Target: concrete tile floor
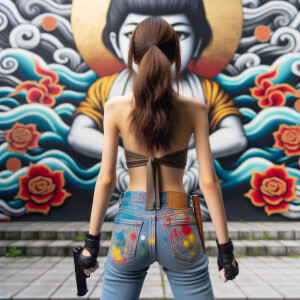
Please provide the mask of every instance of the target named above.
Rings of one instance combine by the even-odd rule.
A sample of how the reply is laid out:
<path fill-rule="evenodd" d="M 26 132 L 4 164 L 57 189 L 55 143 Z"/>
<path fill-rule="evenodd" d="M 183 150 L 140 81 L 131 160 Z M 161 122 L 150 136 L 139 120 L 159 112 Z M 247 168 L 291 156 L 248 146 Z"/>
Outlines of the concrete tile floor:
<path fill-rule="evenodd" d="M 258 300 L 267 299 L 271 300 L 279 299 L 300 300 L 300 258 L 270 256 L 270 257 L 261 256 L 242 258 L 237 258 L 240 266 L 240 273 L 235 280 L 224 283 L 218 276 L 217 264 L 215 256 L 209 256 L 209 271 L 216 300 L 227 299 L 248 299 Z M 0 257 L 0 299 L 78 299 L 76 285 L 73 262 L 73 257 L 47 257 L 13 258 Z M 166 275 L 156 261 L 149 269 L 141 292 L 140 299 L 174 299 Z M 104 264 L 106 257 L 99 257 L 98 262 L 99 260 L 100 268 L 87 279 L 87 283 L 89 291 L 82 299 L 99 299 L 102 291 Z"/>

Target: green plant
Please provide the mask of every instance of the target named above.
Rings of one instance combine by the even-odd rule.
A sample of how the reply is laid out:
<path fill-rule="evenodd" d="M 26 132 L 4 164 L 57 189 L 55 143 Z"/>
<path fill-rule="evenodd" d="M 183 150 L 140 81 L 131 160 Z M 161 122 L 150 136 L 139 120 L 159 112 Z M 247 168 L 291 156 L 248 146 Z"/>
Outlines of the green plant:
<path fill-rule="evenodd" d="M 249 238 L 243 239 L 246 240 L 256 240 L 252 237 L 247 237 Z"/>
<path fill-rule="evenodd" d="M 73 237 L 73 241 L 77 241 L 81 242 L 85 241 L 85 236 L 81 235 L 76 235 Z"/>
<path fill-rule="evenodd" d="M 241 220 L 240 218 L 240 222 L 245 222 L 246 220 L 242 218 Z"/>
<path fill-rule="evenodd" d="M 289 257 L 294 258 L 299 258 L 300 256 L 299 254 L 291 253 L 290 252 Z"/>
<path fill-rule="evenodd" d="M 256 254 L 259 255 L 260 253 L 260 247 L 258 246 L 256 247 L 255 248 Z"/>
<path fill-rule="evenodd" d="M 6 252 L 5 255 L 7 257 L 13 257 L 24 256 L 24 255 L 21 249 L 16 248 L 18 247 L 13 247 L 10 251 Z"/>
<path fill-rule="evenodd" d="M 262 235 L 260 238 L 260 240 L 274 240 L 274 238 L 270 235 Z"/>
<path fill-rule="evenodd" d="M 234 253 L 235 258 L 239 258 L 248 257 L 248 255 L 236 253 Z"/>

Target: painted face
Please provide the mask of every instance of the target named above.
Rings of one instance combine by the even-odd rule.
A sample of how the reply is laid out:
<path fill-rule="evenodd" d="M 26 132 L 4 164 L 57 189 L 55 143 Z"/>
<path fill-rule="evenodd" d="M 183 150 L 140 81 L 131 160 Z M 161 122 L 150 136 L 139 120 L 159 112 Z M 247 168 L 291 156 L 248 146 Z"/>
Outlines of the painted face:
<path fill-rule="evenodd" d="M 181 71 L 183 71 L 193 56 L 193 52 L 195 40 L 195 35 L 192 27 L 190 22 L 185 14 L 174 14 L 172 15 L 162 15 L 160 16 L 170 24 L 171 24 L 179 36 L 180 40 L 181 54 Z M 133 31 L 137 24 L 147 18 L 150 15 L 145 15 L 130 13 L 124 21 L 120 29 L 118 37 L 115 33 L 110 33 L 110 38 L 113 46 L 120 59 L 122 59 L 128 66 L 128 55 L 130 38 Z M 139 71 L 137 66 L 133 61 L 133 68 L 135 72 Z M 172 64 L 173 71 L 175 71 L 175 64 Z M 118 38 L 119 46 L 117 46 L 116 39 Z"/>

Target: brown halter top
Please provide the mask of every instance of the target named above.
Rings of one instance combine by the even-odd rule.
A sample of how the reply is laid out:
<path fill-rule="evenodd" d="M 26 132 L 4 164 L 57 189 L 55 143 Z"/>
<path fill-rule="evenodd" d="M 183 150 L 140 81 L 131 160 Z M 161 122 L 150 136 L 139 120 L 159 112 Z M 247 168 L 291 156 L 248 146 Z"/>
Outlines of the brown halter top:
<path fill-rule="evenodd" d="M 154 186 L 156 202 L 156 209 L 160 209 L 159 185 L 158 176 L 156 165 L 160 163 L 170 167 L 180 168 L 185 169 L 187 159 L 187 155 L 188 147 L 184 148 L 184 149 L 171 153 L 165 155 L 159 158 L 142 155 L 124 148 L 126 163 L 128 168 L 141 166 L 143 165 L 147 165 L 146 190 L 146 199 L 145 210 L 153 210 L 153 184 Z M 155 180 L 153 183 L 154 177 L 155 175 Z"/>

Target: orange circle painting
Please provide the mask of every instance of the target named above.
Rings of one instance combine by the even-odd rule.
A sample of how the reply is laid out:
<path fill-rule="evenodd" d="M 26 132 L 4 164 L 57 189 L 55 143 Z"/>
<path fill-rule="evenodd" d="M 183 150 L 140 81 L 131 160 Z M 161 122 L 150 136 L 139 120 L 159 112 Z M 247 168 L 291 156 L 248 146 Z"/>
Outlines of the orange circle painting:
<path fill-rule="evenodd" d="M 118 52 L 116 49 L 120 40 L 116 36 L 119 32 L 109 32 L 109 38 L 114 48 L 113 52 L 105 46 L 102 37 L 103 30 L 107 24 L 107 15 L 111 0 L 91 0 L 87 1 L 73 0 L 72 7 L 71 20 L 74 38 L 78 50 L 88 65 L 100 77 L 113 74 L 122 71 L 126 66 L 124 59 L 125 51 Z M 185 68 L 200 76 L 211 78 L 215 77 L 227 65 L 238 46 L 241 37 L 243 24 L 242 5 L 240 0 L 203 0 L 207 19 L 210 25 L 212 33 L 212 40 L 209 46 L 203 51 L 199 57 L 187 56 L 188 60 L 185 65 Z M 179 25 L 177 30 L 183 38 L 181 45 L 183 47 L 185 42 L 187 46 L 187 52 L 192 48 L 188 41 L 185 34 L 192 34 L 184 26 L 184 20 L 191 24 L 190 28 L 193 32 L 202 30 L 201 18 L 193 18 L 193 20 L 189 20 L 185 13 L 176 13 L 173 15 L 170 7 L 170 12 L 162 12 L 161 14 L 151 6 L 151 1 L 148 1 L 149 9 L 135 13 L 129 13 L 136 24 L 140 21 L 139 18 L 152 14 L 160 15 L 172 24 L 173 19 L 176 24 L 180 17 L 181 19 L 182 29 Z M 118 2 L 120 11 L 126 6 L 122 2 Z M 116 15 L 116 23 L 120 19 Z M 198 41 L 194 41 L 196 46 Z"/>
<path fill-rule="evenodd" d="M 256 27 L 254 31 L 254 35 L 259 42 L 266 42 L 270 39 L 271 31 L 269 27 L 264 25 L 260 25 Z"/>

